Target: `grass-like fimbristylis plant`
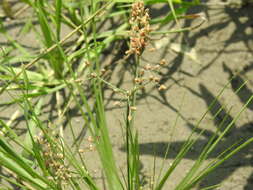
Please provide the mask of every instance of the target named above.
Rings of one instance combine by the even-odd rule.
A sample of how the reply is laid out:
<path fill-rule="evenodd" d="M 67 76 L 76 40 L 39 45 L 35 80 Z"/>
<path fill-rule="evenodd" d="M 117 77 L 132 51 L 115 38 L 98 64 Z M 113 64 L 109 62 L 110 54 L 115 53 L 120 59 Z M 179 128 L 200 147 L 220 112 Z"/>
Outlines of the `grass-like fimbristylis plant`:
<path fill-rule="evenodd" d="M 137 108 L 137 97 L 141 89 L 150 84 L 155 84 L 160 92 L 167 87 L 159 83 L 159 79 L 151 77 L 147 80 L 143 77 L 150 68 L 142 65 L 141 57 L 152 35 L 166 35 L 177 32 L 189 31 L 198 27 L 203 23 L 204 19 L 198 25 L 185 28 L 177 28 L 173 30 L 161 31 L 160 28 L 171 21 L 187 18 L 201 18 L 201 14 L 185 15 L 186 11 L 192 6 L 198 5 L 201 1 L 165 0 L 148 0 L 144 1 L 124 0 L 107 1 L 97 0 L 66 1 L 62 0 L 50 1 L 36 0 L 23 0 L 25 10 L 30 9 L 31 15 L 20 34 L 35 32 L 41 49 L 37 51 L 28 50 L 10 35 L 1 21 L 1 32 L 10 44 L 10 47 L 2 49 L 0 60 L 4 63 L 0 65 L 1 85 L 0 95 L 7 94 L 12 98 L 12 102 L 5 102 L 6 105 L 15 104 L 17 110 L 7 122 L 0 118 L 1 131 L 0 136 L 0 165 L 3 169 L 4 173 L 0 173 L 2 186 L 10 189 L 7 183 L 11 184 L 26 190 L 63 190 L 68 189 L 79 190 L 84 189 L 101 190 L 101 183 L 94 179 L 83 155 L 84 150 L 79 147 L 82 142 L 78 140 L 71 122 L 72 118 L 67 113 L 72 103 L 76 106 L 84 123 L 82 127 L 87 129 L 91 137 L 90 144 L 95 146 L 96 154 L 99 159 L 106 183 L 104 189 L 111 190 L 140 190 L 144 188 L 141 179 L 141 169 L 138 131 L 135 127 L 135 112 Z M 236 142 L 218 155 L 215 159 L 204 165 L 208 157 L 215 149 L 237 120 L 248 104 L 252 102 L 252 95 L 228 126 L 224 126 L 227 117 L 224 117 L 217 130 L 210 138 L 190 169 L 176 186 L 175 190 L 185 190 L 193 188 L 205 177 L 233 155 L 252 142 L 253 137 L 243 142 Z M 117 160 L 112 144 L 107 121 L 104 96 L 104 86 L 122 95 L 125 109 L 123 132 L 125 143 L 125 150 L 126 168 L 118 169 Z M 131 60 L 132 68 L 132 85 L 128 90 L 117 86 L 103 77 L 103 65 L 100 58 L 104 50 L 113 43 L 127 39 L 129 48 L 119 61 L 128 64 Z M 190 150 L 204 132 L 198 128 L 201 122 L 212 108 L 227 86 L 225 86 L 220 92 L 194 127 L 191 134 L 182 146 L 171 165 L 167 167 L 165 159 L 157 176 L 154 168 L 150 189 L 155 190 L 165 189 L 165 184 Z M 54 96 L 56 100 L 57 117 L 57 122 L 51 120 L 47 117 L 46 122 L 42 119 L 45 96 Z M 162 18 L 154 19 L 150 18 L 148 9 L 144 5 L 152 5 L 158 3 L 165 3 L 172 10 Z M 26 134 L 20 137 L 12 125 L 18 114 L 24 117 Z M 62 123 L 67 118 L 73 142 L 72 146 L 67 142 Z M 106 28 L 103 24 L 113 17 L 120 17 L 124 22 L 120 20 L 117 27 Z M 16 18 L 7 0 L 4 0 L 4 10 L 9 18 Z M 62 26 L 67 26 L 71 31 L 66 36 L 62 38 Z M 160 66 L 167 63 L 163 61 L 151 69 L 157 72 Z M 30 23 L 34 16 L 38 23 L 38 27 Z M 224 108 L 220 108 L 214 116 L 215 118 Z M 173 128 L 175 128 L 179 116 L 178 112 Z M 171 149 L 169 145 L 166 150 L 165 157 Z M 75 43 L 70 42 L 70 38 L 75 38 Z M 198 129 L 200 131 L 198 135 L 193 135 Z M 14 64 L 18 62 L 22 62 L 18 67 Z M 17 55 L 11 55 L 15 49 Z M 68 98 L 64 99 L 64 94 L 68 94 Z M 207 188 L 211 189 L 217 187 L 216 185 Z M 6 177 L 4 172 L 12 176 Z M 155 30 L 151 27 L 156 24 Z M 69 48 L 67 43 L 72 44 Z"/>

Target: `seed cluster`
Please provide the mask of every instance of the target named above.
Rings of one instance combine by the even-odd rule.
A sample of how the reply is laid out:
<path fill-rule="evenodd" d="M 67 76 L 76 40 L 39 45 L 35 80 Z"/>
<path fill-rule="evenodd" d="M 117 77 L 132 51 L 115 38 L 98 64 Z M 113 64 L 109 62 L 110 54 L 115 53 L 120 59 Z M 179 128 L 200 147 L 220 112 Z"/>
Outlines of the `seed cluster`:
<path fill-rule="evenodd" d="M 159 82 L 161 81 L 160 79 L 157 75 L 157 73 L 159 73 L 161 69 L 162 68 L 168 64 L 166 60 L 164 59 L 162 59 L 159 63 L 154 65 L 148 64 L 144 65 L 140 71 L 139 70 L 138 77 L 135 78 L 133 82 L 136 84 L 140 85 L 144 86 L 143 87 L 149 83 L 154 83 L 157 87 L 158 85 L 158 90 L 161 91 L 166 90 L 167 87 Z"/>
<path fill-rule="evenodd" d="M 149 22 L 150 20 L 149 14 L 149 10 L 144 8 L 144 3 L 143 1 L 139 1 L 135 3 L 133 3 L 132 8 L 131 16 L 130 21 L 129 20 L 131 26 L 130 39 L 130 49 L 126 51 L 127 56 L 129 56 L 132 54 L 139 56 L 141 55 L 145 47 L 147 46 L 148 36 L 150 32 L 151 31 Z"/>
<path fill-rule="evenodd" d="M 64 156 L 61 149 L 57 144 L 56 142 L 59 141 L 59 138 L 54 134 L 51 135 L 51 138 L 54 138 L 50 140 L 50 141 L 41 134 L 37 137 L 37 141 L 40 146 L 42 151 L 42 155 L 45 162 L 45 165 L 48 171 L 51 175 L 53 177 L 50 177 L 51 179 L 56 181 L 60 183 L 68 181 L 71 177 L 70 171 L 66 165 L 64 161 Z"/>
<path fill-rule="evenodd" d="M 95 148 L 95 144 L 96 142 L 94 141 L 98 141 L 100 137 L 96 137 L 96 139 L 92 139 L 94 138 L 92 136 L 88 136 L 87 140 L 88 144 L 84 149 L 82 148 L 78 150 L 80 152 L 78 153 L 83 153 L 89 151 L 95 151 L 96 149 Z"/>

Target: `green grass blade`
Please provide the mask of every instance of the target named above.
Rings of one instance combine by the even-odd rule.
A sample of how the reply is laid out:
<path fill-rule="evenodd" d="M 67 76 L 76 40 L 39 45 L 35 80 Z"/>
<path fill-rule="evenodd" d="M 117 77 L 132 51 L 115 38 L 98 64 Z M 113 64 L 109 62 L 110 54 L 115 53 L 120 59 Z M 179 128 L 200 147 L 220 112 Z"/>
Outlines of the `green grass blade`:
<path fill-rule="evenodd" d="M 61 22 L 62 7 L 62 0 L 56 0 L 55 5 L 55 12 L 56 28 L 56 37 L 58 41 L 60 41 L 61 25 L 62 20 Z"/>
<path fill-rule="evenodd" d="M 183 146 L 180 150 L 173 162 L 169 168 L 166 172 L 163 177 L 155 188 L 155 190 L 162 190 L 162 189 L 169 177 L 173 172 L 174 170 L 182 160 L 186 154 L 190 149 L 193 145 L 195 141 L 191 139 L 189 139 Z"/>
<path fill-rule="evenodd" d="M 44 37 L 44 41 L 47 48 L 51 47 L 54 43 L 55 44 L 56 38 L 54 35 L 47 18 L 47 14 L 44 3 L 46 3 L 42 0 L 38 0 L 37 2 L 36 0 L 37 13 L 41 29 Z M 57 48 L 48 54 L 49 61 L 51 66 L 54 71 L 56 78 L 61 78 L 62 76 L 63 61 L 61 55 L 58 50 L 59 47 L 58 45 Z M 60 26 L 58 23 L 57 26 Z M 58 42 L 56 43 L 57 45 L 58 43 Z"/>
<path fill-rule="evenodd" d="M 249 103 L 253 100 L 253 96 L 251 96 L 251 97 L 248 101 L 243 107 L 240 111 L 219 136 L 211 145 L 207 151 L 206 154 L 209 154 L 218 144 L 224 136 L 233 125 L 239 118 L 241 114 L 246 108 Z M 247 141 L 240 146 L 233 150 L 223 159 L 216 164 L 215 163 L 216 168 L 218 166 L 233 155 L 241 149 L 240 147 L 242 147 L 246 146 L 245 143 L 247 144 L 252 141 Z M 188 177 L 188 180 L 183 180 L 182 183 L 179 184 L 176 189 L 180 190 L 183 189 L 188 189 L 188 186 L 190 185 L 185 185 L 189 183 L 190 179 L 193 175 L 190 170 L 189 175 L 191 176 L 185 176 Z M 211 169 L 212 167 L 211 171 L 210 169 L 207 169 L 207 171 L 203 171 L 203 173 L 207 173 L 205 174 L 203 174 L 202 177 L 207 175 L 208 172 L 209 173 L 214 169 L 212 165 Z M 193 184 L 194 183 L 191 183 L 191 187 Z M 200 179 L 201 178 L 197 179 L 200 180 Z M 229 156 L 230 154 L 231 156 Z"/>
<path fill-rule="evenodd" d="M 208 174 L 212 172 L 219 166 L 224 162 L 240 151 L 247 146 L 253 142 L 253 137 L 249 139 L 245 142 L 236 148 L 234 149 L 222 159 L 221 159 L 218 161 L 213 165 L 209 168 L 203 172 L 198 176 L 192 180 L 189 184 L 182 189 L 183 190 L 191 189 L 193 187 L 201 180 L 208 175 Z"/>
<path fill-rule="evenodd" d="M 24 158 L 23 158 L 13 150 L 13 148 L 8 145 L 3 138 L 0 137 L 0 160 L 4 167 L 5 167 L 18 174 L 26 180 L 27 180 L 35 185 L 37 185 L 39 189 L 45 189 L 46 185 L 45 187 L 46 184 L 53 188 L 54 190 L 54 186 L 47 180 L 42 177 L 26 162 Z M 38 178 L 37 180 L 35 179 Z"/>

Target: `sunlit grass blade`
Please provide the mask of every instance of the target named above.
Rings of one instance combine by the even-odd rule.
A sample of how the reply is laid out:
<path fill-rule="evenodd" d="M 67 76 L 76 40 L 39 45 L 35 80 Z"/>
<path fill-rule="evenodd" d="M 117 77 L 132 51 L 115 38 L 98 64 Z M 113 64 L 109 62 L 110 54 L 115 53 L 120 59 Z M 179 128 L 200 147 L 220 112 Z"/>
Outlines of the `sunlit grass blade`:
<path fill-rule="evenodd" d="M 191 169 L 182 181 L 177 187 L 176 189 L 188 189 L 187 185 L 190 180 L 194 175 L 197 170 L 201 165 L 201 164 L 209 153 L 214 149 L 225 135 L 233 125 L 239 118 L 241 114 L 245 109 L 249 103 L 253 100 L 253 96 L 252 96 L 239 112 L 224 130 L 217 138 L 215 141 L 210 144 L 207 149 L 202 152 L 203 156 L 204 154 L 204 159 L 198 160 L 197 159 L 196 164 L 199 160 L 199 164 L 193 166 Z M 237 152 L 243 147 L 250 143 L 252 140 L 252 139 L 247 141 L 246 142 L 234 149 L 220 161 L 219 160 L 217 164 L 213 164 L 217 167 L 222 163 L 227 160 L 231 156 Z M 212 166 L 211 168 L 212 168 L 211 170 L 207 169 L 207 171 L 204 170 L 203 173 L 210 173 L 215 167 Z M 192 182 L 191 187 L 193 184 Z M 203 174 L 202 178 L 204 176 Z M 184 187 L 186 186 L 187 188 Z M 201 159 L 201 156 L 200 157 Z"/>
<path fill-rule="evenodd" d="M 214 164 L 200 173 L 199 175 L 190 182 L 183 188 L 181 189 L 184 190 L 191 189 L 193 187 L 201 180 L 205 177 L 212 172 L 224 162 L 229 159 L 244 148 L 246 147 L 253 142 L 253 138 L 250 138 L 242 144 L 236 148 L 235 148 L 229 153 L 221 159 L 219 160 Z"/>
<path fill-rule="evenodd" d="M 11 148 L 0 136 L 0 160 L 3 166 L 7 168 L 16 174 L 36 187 L 36 188 L 45 190 L 47 188 L 47 184 L 48 185 L 54 189 L 55 189 L 49 181 L 42 177 L 29 165 L 27 163 L 23 158 L 12 150 L 14 148 Z"/>

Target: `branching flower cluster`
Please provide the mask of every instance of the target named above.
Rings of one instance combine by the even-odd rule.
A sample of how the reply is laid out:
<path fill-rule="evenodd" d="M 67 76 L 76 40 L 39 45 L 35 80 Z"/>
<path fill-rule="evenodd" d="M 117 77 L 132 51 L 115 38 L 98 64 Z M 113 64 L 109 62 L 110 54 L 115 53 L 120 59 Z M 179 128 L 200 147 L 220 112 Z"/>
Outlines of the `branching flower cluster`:
<path fill-rule="evenodd" d="M 129 21 L 131 26 L 130 37 L 130 49 L 127 51 L 126 52 L 127 56 L 134 54 L 138 56 L 140 56 L 142 53 L 145 47 L 147 46 L 148 36 L 151 30 L 150 27 L 149 20 L 150 22 L 149 10 L 144 8 L 144 2 L 142 1 L 138 1 L 132 5 L 132 9 L 130 21 Z"/>
<path fill-rule="evenodd" d="M 53 142 L 49 142 L 47 138 L 43 137 L 45 136 L 41 134 L 37 137 L 37 141 L 41 147 L 43 156 L 45 161 L 45 165 L 51 175 L 52 176 L 53 176 L 52 180 L 55 180 L 61 183 L 64 182 L 68 181 L 71 177 L 70 171 L 64 162 L 64 156 L 58 145 L 55 143 L 56 142 L 59 140 L 53 135 L 52 136 L 54 139 L 54 144 Z"/>

